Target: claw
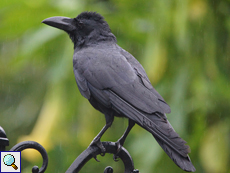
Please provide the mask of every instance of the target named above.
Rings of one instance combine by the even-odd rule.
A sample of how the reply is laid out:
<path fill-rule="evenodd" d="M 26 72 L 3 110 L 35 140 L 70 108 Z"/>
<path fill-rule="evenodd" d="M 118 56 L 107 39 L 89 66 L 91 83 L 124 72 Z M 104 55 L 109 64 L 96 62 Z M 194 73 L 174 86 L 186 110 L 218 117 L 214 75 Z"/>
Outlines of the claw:
<path fill-rule="evenodd" d="M 100 142 L 100 137 L 99 139 L 95 138 L 91 143 L 89 146 L 96 145 L 99 149 L 100 147 L 101 152 L 104 153 L 106 152 L 106 150 L 101 141 Z"/>
<path fill-rule="evenodd" d="M 97 156 L 94 156 L 94 159 L 98 162 L 99 162 L 101 161 L 97 159 Z"/>
<path fill-rule="evenodd" d="M 99 139 L 97 138 L 96 138 L 90 143 L 89 147 L 90 146 L 96 145 L 99 149 L 100 147 L 101 152 L 100 155 L 103 156 L 105 155 L 106 150 L 101 141 L 100 142 L 100 137 Z M 97 159 L 97 155 L 93 157 L 95 158 L 94 159 L 98 162 L 101 162 Z"/>
<path fill-rule="evenodd" d="M 121 150 L 122 146 L 120 143 L 120 141 L 118 141 L 115 143 L 117 147 L 117 153 L 113 155 L 113 160 L 117 162 L 118 161 L 120 160 L 118 160 L 119 156 L 118 155 Z"/>
<path fill-rule="evenodd" d="M 103 153 L 104 152 L 100 153 L 101 156 L 105 156 L 105 152 Z"/>
<path fill-rule="evenodd" d="M 114 154 L 113 156 L 113 160 L 116 162 L 120 161 L 118 160 L 119 156 L 118 158 L 117 154 Z"/>
<path fill-rule="evenodd" d="M 99 148 L 100 148 L 101 152 L 100 155 L 103 156 L 105 155 L 106 150 L 101 141 L 96 139 L 97 140 L 93 140 L 90 145 L 90 146 L 95 145 Z M 94 155 L 94 159 L 98 162 L 99 162 L 101 161 L 97 159 L 97 154 L 95 157 Z"/>

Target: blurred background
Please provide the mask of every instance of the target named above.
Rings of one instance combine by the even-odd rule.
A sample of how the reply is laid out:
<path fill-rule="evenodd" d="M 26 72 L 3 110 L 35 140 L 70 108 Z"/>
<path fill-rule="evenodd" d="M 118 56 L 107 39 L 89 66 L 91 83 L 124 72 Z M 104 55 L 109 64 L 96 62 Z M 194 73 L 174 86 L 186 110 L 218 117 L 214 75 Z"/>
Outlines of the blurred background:
<path fill-rule="evenodd" d="M 92 108 L 86 99 L 81 96 L 76 85 L 72 67 L 73 45 L 67 34 L 54 28 L 41 24 L 42 19 L 54 16 L 60 16 L 75 17 L 83 11 L 95 11 L 103 15 L 117 38 L 118 44 L 136 57 L 144 67 L 153 85 L 171 107 L 172 112 L 168 115 L 168 119 L 182 138 L 186 140 L 191 148 L 190 157 L 198 172 L 213 173 L 223 173 L 230 172 L 230 71 L 230 0 L 84 0 L 1 0 L 0 5 L 0 125 L 5 129 L 10 145 L 7 150 L 20 141 L 29 140 L 34 140 L 42 144 L 48 150 L 49 162 L 47 173 L 64 173 L 74 160 L 90 143 L 105 124 L 104 116 Z M 158 172 L 169 172 L 174 173 L 183 172 L 168 157 L 159 146 L 150 133 L 136 125 L 128 137 L 124 146 L 133 157 L 135 167 L 143 173 Z M 93 159 L 83 168 L 81 172 L 89 173 L 94 172 L 103 172 L 104 168 L 109 165 L 113 167 L 116 172 L 123 172 L 124 165 L 120 162 L 114 162 L 111 155 L 107 153 L 105 157 L 98 157 L 100 164 Z M 115 141 L 123 134 L 128 124 L 127 120 L 116 118 L 112 126 L 103 136 L 102 141 Z M 41 157 L 37 152 L 23 151 L 22 169 L 23 173 L 31 172 L 33 165 L 41 166 Z"/>

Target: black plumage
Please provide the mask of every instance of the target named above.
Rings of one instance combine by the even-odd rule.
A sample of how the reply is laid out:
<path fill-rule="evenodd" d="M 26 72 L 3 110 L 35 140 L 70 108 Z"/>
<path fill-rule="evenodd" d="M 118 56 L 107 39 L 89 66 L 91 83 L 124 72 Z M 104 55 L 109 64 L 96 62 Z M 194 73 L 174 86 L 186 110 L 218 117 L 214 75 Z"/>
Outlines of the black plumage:
<path fill-rule="evenodd" d="M 95 138 L 91 144 L 97 144 L 103 151 L 103 146 L 101 146 L 100 138 L 112 123 L 115 116 L 120 117 L 125 117 L 129 119 L 129 126 L 123 136 L 117 142 L 118 146 L 123 145 L 126 137 L 135 123 L 150 132 L 169 157 L 181 168 L 186 171 L 196 171 L 188 155 L 190 151 L 189 147 L 184 140 L 179 137 L 167 119 L 165 114 L 171 111 L 169 106 L 161 96 L 152 86 L 142 65 L 129 53 L 116 44 L 116 38 L 112 33 L 107 23 L 100 14 L 93 12 L 83 12 L 75 18 L 57 17 L 52 17 L 44 20 L 43 23 L 63 30 L 67 32 L 74 44 L 73 67 L 76 81 L 79 89 L 82 95 L 89 100 L 93 107 L 103 113 L 106 119 L 106 125 L 102 130 Z"/>

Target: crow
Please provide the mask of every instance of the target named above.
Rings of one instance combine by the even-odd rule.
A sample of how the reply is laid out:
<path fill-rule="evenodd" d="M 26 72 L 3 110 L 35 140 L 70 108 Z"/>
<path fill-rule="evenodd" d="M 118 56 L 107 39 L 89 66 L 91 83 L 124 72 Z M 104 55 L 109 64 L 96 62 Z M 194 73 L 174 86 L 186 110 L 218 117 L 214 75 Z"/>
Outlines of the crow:
<path fill-rule="evenodd" d="M 74 45 L 73 65 L 73 69 L 77 85 L 81 95 L 88 99 L 93 107 L 105 115 L 106 124 L 94 139 L 90 145 L 97 145 L 104 153 L 105 149 L 101 143 L 100 139 L 105 132 L 112 124 L 115 117 L 125 117 L 129 119 L 128 127 L 122 136 L 116 143 L 119 150 L 124 143 L 127 136 L 134 125 L 137 124 L 152 134 L 158 143 L 171 159 L 182 169 L 189 172 L 194 172 L 195 168 L 192 163 L 188 155 L 190 149 L 184 140 L 179 137 L 167 119 L 166 114 L 171 112 L 170 108 L 163 98 L 153 87 L 142 65 L 128 52 L 117 45 L 117 41 L 108 24 L 100 14 L 95 12 L 83 12 L 75 18 L 59 17 L 50 17 L 41 22 L 45 24 L 63 30 L 68 34 Z"/>

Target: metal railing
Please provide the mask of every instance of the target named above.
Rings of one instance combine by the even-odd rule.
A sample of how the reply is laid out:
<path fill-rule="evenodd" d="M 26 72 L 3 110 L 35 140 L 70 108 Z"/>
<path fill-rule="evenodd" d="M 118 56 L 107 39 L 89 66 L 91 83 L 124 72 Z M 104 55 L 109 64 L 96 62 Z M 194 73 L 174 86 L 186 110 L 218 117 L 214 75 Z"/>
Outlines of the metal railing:
<path fill-rule="evenodd" d="M 98 154 L 103 156 L 106 154 L 105 153 L 115 154 L 121 159 L 124 164 L 124 169 L 125 167 L 124 173 L 139 173 L 139 171 L 135 169 L 134 168 L 133 160 L 127 150 L 123 147 L 121 149 L 119 153 L 117 153 L 117 147 L 115 143 L 113 142 L 102 142 L 102 143 L 106 150 L 106 152 L 104 153 L 101 152 L 101 149 L 94 145 L 90 146 L 79 155 L 67 170 L 66 173 L 78 173 L 81 169 L 90 159 L 95 158 L 95 161 Z M 33 166 L 32 171 L 32 173 L 44 173 L 48 165 L 48 155 L 44 147 L 38 143 L 34 141 L 25 141 L 19 143 L 12 147 L 9 151 L 22 151 L 26 149 L 34 149 L 38 151 L 41 155 L 43 160 L 44 161 L 40 169 L 38 166 Z M 0 125 L 0 151 L 6 151 L 6 146 L 9 146 L 9 141 L 3 128 Z M 104 173 L 113 173 L 113 169 L 111 166 L 107 166 L 104 171 Z"/>

